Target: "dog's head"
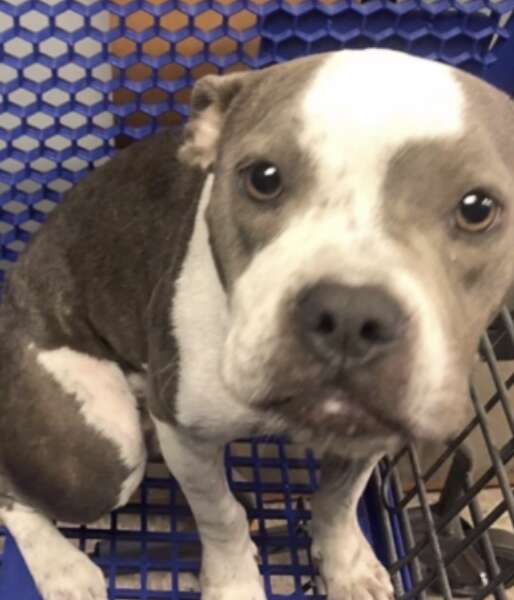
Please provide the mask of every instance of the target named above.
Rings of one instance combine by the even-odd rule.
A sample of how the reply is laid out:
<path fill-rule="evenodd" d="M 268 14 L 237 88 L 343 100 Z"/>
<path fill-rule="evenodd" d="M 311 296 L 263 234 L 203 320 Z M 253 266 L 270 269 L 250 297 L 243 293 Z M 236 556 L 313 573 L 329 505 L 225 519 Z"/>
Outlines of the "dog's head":
<path fill-rule="evenodd" d="M 395 431 L 426 439 L 445 439 L 461 425 L 466 412 L 468 378 L 482 332 L 501 301 L 512 279 L 514 242 L 514 109 L 508 97 L 477 79 L 440 64 L 389 50 L 344 51 L 305 59 L 261 71 L 222 77 L 209 76 L 197 83 L 192 102 L 193 111 L 181 157 L 213 172 L 214 180 L 207 215 L 211 249 L 220 278 L 228 294 L 231 320 L 222 363 L 223 379 L 238 399 L 258 410 L 272 411 L 299 425 L 351 437 Z"/>

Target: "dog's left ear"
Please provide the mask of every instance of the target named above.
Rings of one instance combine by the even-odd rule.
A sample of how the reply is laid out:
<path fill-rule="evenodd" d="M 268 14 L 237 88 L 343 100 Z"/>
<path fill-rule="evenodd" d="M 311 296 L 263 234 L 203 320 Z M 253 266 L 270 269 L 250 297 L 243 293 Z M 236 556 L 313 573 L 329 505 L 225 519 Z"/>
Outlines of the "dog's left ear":
<path fill-rule="evenodd" d="M 184 162 L 194 166 L 198 166 L 207 172 L 215 161 L 220 132 L 222 128 L 226 114 L 232 102 L 242 87 L 242 81 L 246 75 L 238 73 L 224 76 L 208 75 L 200 79 L 193 88 L 191 103 L 191 118 L 185 128 L 183 145 L 179 151 L 179 158 Z"/>

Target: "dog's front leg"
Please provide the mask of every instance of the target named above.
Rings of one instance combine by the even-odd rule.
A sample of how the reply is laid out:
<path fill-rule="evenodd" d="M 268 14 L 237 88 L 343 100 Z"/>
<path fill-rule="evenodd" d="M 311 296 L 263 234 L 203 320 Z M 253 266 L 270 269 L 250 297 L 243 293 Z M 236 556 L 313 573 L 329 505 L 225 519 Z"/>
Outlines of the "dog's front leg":
<path fill-rule="evenodd" d="M 248 523 L 244 509 L 231 493 L 227 483 L 224 465 L 224 446 L 204 442 L 184 434 L 170 425 L 156 420 L 156 426 L 163 455 L 170 470 L 179 482 L 192 510 L 202 542 L 202 570 L 201 574 L 202 600 L 264 600 L 265 597 L 256 560 L 257 551 L 250 538 Z"/>
<path fill-rule="evenodd" d="M 363 534 L 357 521 L 357 504 L 371 473 L 379 457 L 349 460 L 327 454 L 322 460 L 320 490 L 314 495 L 312 504 L 313 516 L 313 555 L 319 563 L 321 573 L 328 592 L 328 600 L 389 600 L 393 598 L 393 589 L 387 572 L 378 561 Z"/>

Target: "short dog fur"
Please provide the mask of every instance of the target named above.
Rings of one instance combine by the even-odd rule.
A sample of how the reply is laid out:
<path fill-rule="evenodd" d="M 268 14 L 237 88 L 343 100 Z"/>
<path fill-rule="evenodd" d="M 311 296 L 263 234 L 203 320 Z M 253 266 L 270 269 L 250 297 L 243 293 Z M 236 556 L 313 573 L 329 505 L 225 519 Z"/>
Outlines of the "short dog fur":
<path fill-rule="evenodd" d="M 44 600 L 107 600 L 102 572 L 58 532 L 51 519 L 86 523 L 127 502 L 143 476 L 147 454 L 137 397 L 143 391 L 163 456 L 189 500 L 203 543 L 201 584 L 203 600 L 261 600 L 265 599 L 244 510 L 228 490 L 223 464 L 223 444 L 243 435 L 284 433 L 316 447 L 322 457 L 322 485 L 313 500 L 313 547 L 331 600 L 384 600 L 392 598 L 391 583 L 358 529 L 354 508 L 378 457 L 406 439 L 446 440 L 462 425 L 467 413 L 467 386 L 480 335 L 501 302 L 512 280 L 514 240 L 514 111 L 510 98 L 479 80 L 441 64 L 382 49 L 324 54 L 254 72 L 202 78 L 193 91 L 191 119 L 180 139 L 166 131 L 122 151 L 69 192 L 10 273 L 0 309 L 0 514 L 17 542 Z M 456 216 L 461 200 L 478 191 L 494 199 L 497 217 L 485 231 L 464 231 Z M 279 193 L 256 196 L 248 185 L 260 164 L 262 178 L 279 173 Z"/>

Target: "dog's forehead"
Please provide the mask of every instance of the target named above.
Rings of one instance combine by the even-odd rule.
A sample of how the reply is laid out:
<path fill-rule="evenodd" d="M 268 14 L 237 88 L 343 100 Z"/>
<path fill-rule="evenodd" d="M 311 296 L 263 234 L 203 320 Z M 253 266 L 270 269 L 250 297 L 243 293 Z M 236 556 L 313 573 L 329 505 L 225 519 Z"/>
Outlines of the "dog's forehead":
<path fill-rule="evenodd" d="M 357 170 L 377 171 L 386 165 L 388 159 L 402 146 L 415 140 L 458 137 L 464 127 L 464 99 L 462 90 L 450 67 L 397 52 L 384 50 L 347 51 L 330 55 L 321 63 L 306 89 L 301 104 L 302 129 L 299 141 L 323 167 L 326 177 L 332 171 L 335 176 Z"/>

